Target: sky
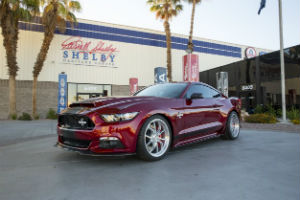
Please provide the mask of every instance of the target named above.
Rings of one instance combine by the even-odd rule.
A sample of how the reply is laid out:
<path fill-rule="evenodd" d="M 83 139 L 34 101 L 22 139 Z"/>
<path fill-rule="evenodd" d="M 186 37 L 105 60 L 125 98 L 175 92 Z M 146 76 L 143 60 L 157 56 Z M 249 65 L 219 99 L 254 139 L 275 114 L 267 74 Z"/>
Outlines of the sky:
<path fill-rule="evenodd" d="M 194 36 L 215 40 L 250 46 L 273 50 L 279 50 L 279 33 L 278 0 L 266 0 L 266 6 L 262 11 L 260 15 L 257 14 L 261 0 L 202 0 L 201 4 L 197 5 L 196 10 L 194 29 Z M 155 19 L 155 14 L 150 11 L 150 7 L 145 0 L 79 0 L 82 6 L 82 12 L 75 14 L 78 18 L 110 23 L 144 28 L 163 31 L 163 21 Z M 284 48 L 300 44 L 300 0 L 282 0 L 283 6 L 283 24 Z M 183 2 L 183 11 L 170 22 L 171 32 L 185 35 L 189 35 L 191 12 L 191 5 Z"/>

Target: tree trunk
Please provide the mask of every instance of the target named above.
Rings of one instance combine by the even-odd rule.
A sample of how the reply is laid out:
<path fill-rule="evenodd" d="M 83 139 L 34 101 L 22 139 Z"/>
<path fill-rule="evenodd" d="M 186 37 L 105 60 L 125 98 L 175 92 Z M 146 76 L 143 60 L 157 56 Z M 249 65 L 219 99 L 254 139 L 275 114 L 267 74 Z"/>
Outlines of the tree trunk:
<path fill-rule="evenodd" d="M 9 78 L 9 119 L 11 119 L 13 115 L 16 115 L 16 77 L 12 75 L 10 75 Z"/>
<path fill-rule="evenodd" d="M 39 53 L 36 60 L 33 71 L 33 77 L 38 77 L 42 69 L 42 68 L 47 56 L 51 42 L 53 39 L 54 35 L 55 27 L 54 30 L 50 30 L 49 32 L 45 32 L 43 42 Z"/>
<path fill-rule="evenodd" d="M 33 73 L 33 78 L 32 97 L 32 113 L 33 117 L 37 115 L 37 104 L 36 106 L 37 100 L 36 102 L 37 94 L 37 80 L 40 73 L 42 69 L 44 63 L 46 59 L 47 54 L 49 49 L 49 47 L 54 36 L 54 33 L 49 33 L 51 34 L 45 34 L 43 42 L 41 48 L 34 66 Z"/>
<path fill-rule="evenodd" d="M 166 20 L 164 22 L 164 26 L 166 34 L 166 38 L 167 54 L 167 73 L 168 81 L 170 82 L 174 81 L 172 79 L 172 66 L 171 49 L 171 35 L 170 28 L 168 20 L 168 18 L 166 18 Z"/>
<path fill-rule="evenodd" d="M 40 73 L 42 69 L 48 53 L 50 45 L 54 37 L 54 34 L 56 27 L 57 7 L 55 7 L 53 12 L 49 13 L 48 12 L 47 22 L 46 22 L 44 27 L 45 31 L 44 33 L 44 37 L 41 48 L 34 65 L 33 72 L 33 79 L 32 98 L 32 111 L 33 117 L 37 115 L 37 107 L 36 103 L 37 93 L 37 80 Z"/>
<path fill-rule="evenodd" d="M 190 31 L 188 43 L 188 50 L 189 48 L 192 53 L 193 51 L 193 45 L 192 41 L 193 37 L 193 32 L 194 20 L 195 10 L 196 4 L 196 0 L 193 0 L 192 14 L 191 17 Z"/>
<path fill-rule="evenodd" d="M 38 77 L 33 77 L 33 81 L 32 94 L 32 115 L 34 119 L 37 114 L 37 112 L 35 111 L 37 111 L 36 107 L 37 103 L 36 105 L 37 99 L 37 81 Z"/>
<path fill-rule="evenodd" d="M 14 115 L 16 115 L 16 79 L 18 68 L 16 56 L 17 51 L 18 33 L 19 33 L 18 28 L 18 20 L 15 15 L 11 12 L 10 11 L 8 7 L 4 12 L 7 12 L 2 16 L 1 21 L 1 27 L 3 38 L 3 44 L 5 48 L 6 52 L 6 59 L 8 68 L 9 80 L 9 116 L 7 117 L 11 118 Z"/>

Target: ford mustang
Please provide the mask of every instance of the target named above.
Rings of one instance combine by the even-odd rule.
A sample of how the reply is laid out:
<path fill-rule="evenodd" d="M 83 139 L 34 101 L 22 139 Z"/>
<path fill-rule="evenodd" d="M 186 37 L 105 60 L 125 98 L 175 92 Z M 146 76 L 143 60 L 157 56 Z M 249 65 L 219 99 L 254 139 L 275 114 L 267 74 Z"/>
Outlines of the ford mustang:
<path fill-rule="evenodd" d="M 240 130 L 240 117 L 241 101 L 237 98 L 229 98 L 225 96 L 220 92 L 212 87 L 206 84 L 198 82 L 196 83 L 185 82 L 183 83 L 168 83 L 152 85 L 139 91 L 132 97 L 117 97 L 95 98 L 70 104 L 68 108 L 60 113 L 57 127 L 58 139 L 57 146 L 83 154 L 96 155 L 118 155 L 137 154 L 138 157 L 145 160 L 158 160 L 164 157 L 169 149 L 219 136 L 232 140 L 238 138 Z"/>

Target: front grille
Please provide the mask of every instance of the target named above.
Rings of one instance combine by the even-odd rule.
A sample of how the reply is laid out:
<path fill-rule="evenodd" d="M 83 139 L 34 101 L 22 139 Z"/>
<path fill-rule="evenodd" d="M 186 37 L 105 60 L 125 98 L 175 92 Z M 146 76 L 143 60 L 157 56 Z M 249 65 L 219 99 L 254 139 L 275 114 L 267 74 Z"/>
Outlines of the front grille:
<path fill-rule="evenodd" d="M 60 139 L 63 144 L 74 147 L 83 148 L 88 148 L 89 145 L 91 141 L 89 140 L 81 140 L 70 138 L 68 138 L 61 136 L 60 135 Z"/>
<path fill-rule="evenodd" d="M 75 115 L 68 114 L 64 115 L 60 115 L 58 120 L 59 124 L 60 127 L 68 129 L 86 130 L 92 130 L 94 127 L 95 126 L 91 119 L 89 117 L 82 115 Z"/>

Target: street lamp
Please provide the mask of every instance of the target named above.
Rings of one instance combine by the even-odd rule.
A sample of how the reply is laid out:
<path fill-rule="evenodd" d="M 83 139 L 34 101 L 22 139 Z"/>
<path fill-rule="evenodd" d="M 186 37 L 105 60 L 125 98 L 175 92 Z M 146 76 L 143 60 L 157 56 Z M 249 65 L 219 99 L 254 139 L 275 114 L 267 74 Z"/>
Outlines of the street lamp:
<path fill-rule="evenodd" d="M 279 8 L 279 23 L 280 41 L 280 63 L 281 69 L 281 84 L 282 102 L 282 118 L 283 122 L 286 122 L 286 105 L 285 88 L 285 69 L 284 54 L 283 47 L 284 49 L 283 40 L 283 33 L 282 16 L 282 0 L 278 0 Z"/>

